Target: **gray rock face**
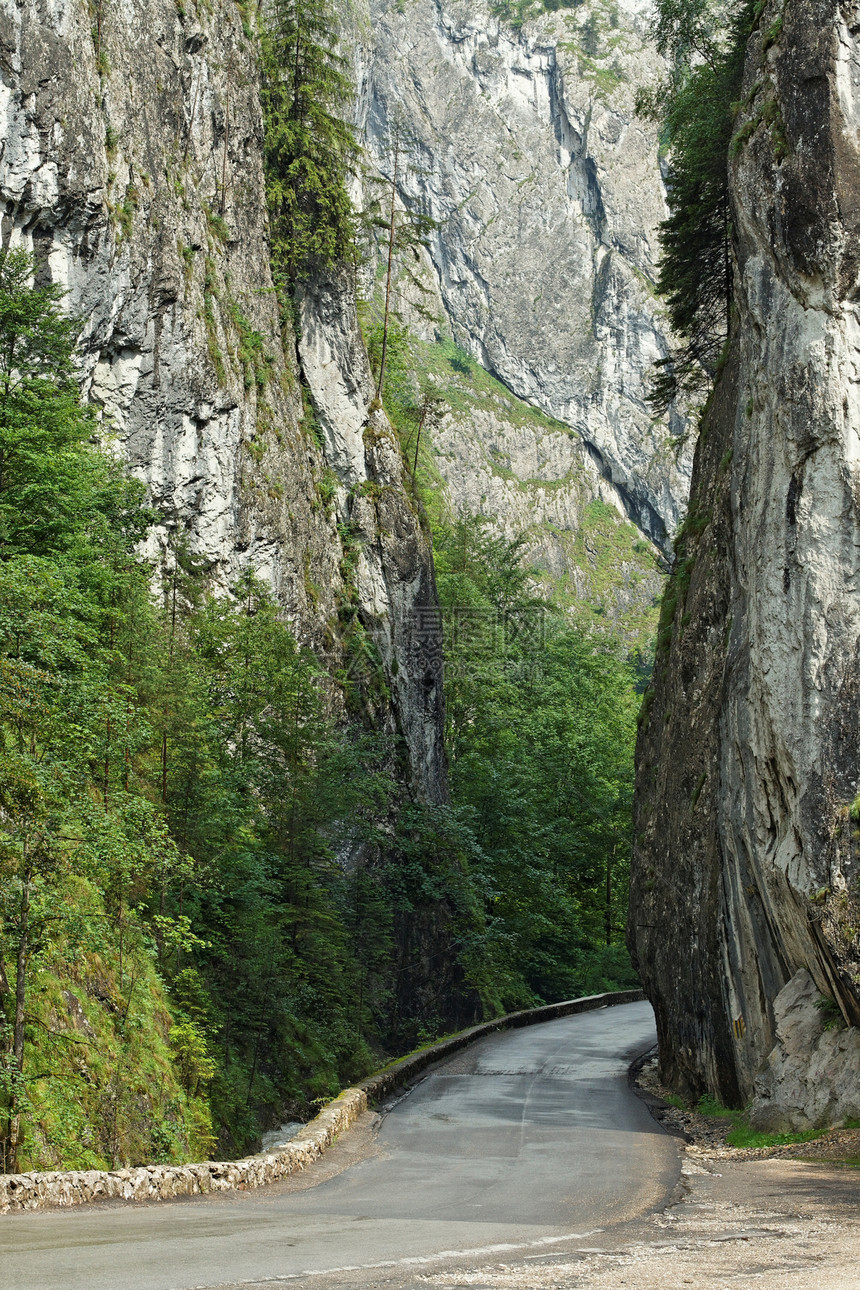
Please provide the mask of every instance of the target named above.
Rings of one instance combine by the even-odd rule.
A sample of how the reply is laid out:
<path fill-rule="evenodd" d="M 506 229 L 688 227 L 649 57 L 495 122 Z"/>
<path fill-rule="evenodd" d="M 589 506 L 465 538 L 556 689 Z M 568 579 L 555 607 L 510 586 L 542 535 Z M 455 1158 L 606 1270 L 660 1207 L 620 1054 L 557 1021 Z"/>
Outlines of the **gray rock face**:
<path fill-rule="evenodd" d="M 800 970 L 774 1000 L 776 1043 L 756 1081 L 755 1096 L 750 1116 L 753 1127 L 771 1133 L 826 1127 L 860 1117 L 860 1029 L 826 1028 L 820 1005 L 821 996 L 808 972 Z"/>
<path fill-rule="evenodd" d="M 149 553 L 158 558 L 171 533 L 182 533 L 209 564 L 213 585 L 223 590 L 249 565 L 270 582 L 298 636 L 334 666 L 344 665 L 344 601 L 378 643 L 394 699 L 376 704 L 376 719 L 404 736 L 418 795 L 437 801 L 445 795 L 441 682 L 410 662 L 406 646 L 416 614 L 432 637 L 433 576 L 429 547 L 403 487 L 399 455 L 384 417 L 367 418 L 371 379 L 358 337 L 353 293 L 346 279 L 317 284 L 302 300 L 303 374 L 322 423 L 322 444 L 306 425 L 292 335 L 282 336 L 270 270 L 261 155 L 262 134 L 256 47 L 236 5 L 223 0 L 198 8 L 179 8 L 170 0 L 131 0 L 127 5 L 68 5 L 62 0 L 5 0 L 0 13 L 0 111 L 4 125 L 0 167 L 3 244 L 32 247 L 42 276 L 66 285 L 70 310 L 85 319 L 81 351 L 85 395 L 103 410 L 103 422 L 164 518 Z M 343 534 L 360 547 L 354 588 L 344 570 Z"/>
<path fill-rule="evenodd" d="M 582 439 L 562 424 L 540 415 L 477 370 L 468 377 L 443 372 L 438 364 L 435 387 L 447 396 L 448 409 L 432 433 L 433 463 L 444 482 L 445 497 L 453 515 L 481 515 L 495 531 L 509 539 L 524 537 L 524 553 L 537 581 L 552 598 L 594 631 L 613 631 L 646 652 L 652 645 L 662 576 L 653 549 L 633 524 L 623 519 L 623 503 Z"/>
<path fill-rule="evenodd" d="M 439 298 L 456 340 L 519 396 L 571 427 L 588 443 L 619 504 L 659 543 L 674 529 L 687 495 L 690 461 L 675 461 L 668 425 L 654 423 L 645 402 L 650 366 L 666 352 L 666 335 L 653 291 L 658 223 L 666 216 L 655 129 L 634 115 L 635 90 L 653 77 L 659 59 L 646 37 L 647 0 L 593 1 L 530 21 L 518 33 L 493 16 L 485 0 L 468 4 L 455 0 L 371 0 L 374 53 L 366 63 L 361 99 L 369 148 L 382 175 L 392 176 L 391 136 L 402 122 L 409 160 L 399 168 L 398 189 L 405 204 L 439 221 L 429 247 Z M 683 424 L 677 415 L 670 428 L 676 434 Z"/>
<path fill-rule="evenodd" d="M 804 1126 L 840 1109 L 839 1081 L 858 1078 L 856 1031 L 860 1018 L 860 904 L 855 803 L 860 785 L 860 606 L 857 589 L 860 542 L 860 400 L 857 393 L 860 202 L 860 20 L 855 5 L 832 0 L 786 5 L 781 35 L 765 48 L 783 5 L 767 5 L 749 47 L 744 111 L 737 126 L 750 136 L 732 162 L 738 321 L 733 348 L 697 449 L 683 566 L 676 572 L 656 678 L 638 749 L 637 815 L 632 902 L 632 942 L 657 1011 L 666 1081 L 696 1094 L 707 1090 L 730 1102 L 750 1100 L 762 1069 L 770 1122 Z M 834 998 L 849 1029 L 840 1033 L 845 1060 L 821 1056 L 832 1036 L 787 1035 L 784 987 L 804 969 L 817 992 Z M 796 1071 L 807 1049 L 806 1087 L 774 1074 L 786 1060 L 780 1046 L 788 1048 Z"/>

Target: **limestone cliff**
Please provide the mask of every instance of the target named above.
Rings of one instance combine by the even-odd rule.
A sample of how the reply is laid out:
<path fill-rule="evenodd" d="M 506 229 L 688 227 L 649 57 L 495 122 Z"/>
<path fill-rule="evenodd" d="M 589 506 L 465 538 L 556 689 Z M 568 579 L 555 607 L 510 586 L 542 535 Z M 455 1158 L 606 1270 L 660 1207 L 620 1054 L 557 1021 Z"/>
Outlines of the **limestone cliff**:
<path fill-rule="evenodd" d="M 686 499 L 690 462 L 676 460 L 670 437 L 684 424 L 677 413 L 669 424 L 654 423 L 645 401 L 651 365 L 666 352 L 667 334 L 654 293 L 657 224 L 666 216 L 656 129 L 634 115 L 635 91 L 656 75 L 659 59 L 647 36 L 648 0 L 594 0 L 529 19 L 520 29 L 498 18 L 488 0 L 371 0 L 372 35 L 360 66 L 362 127 L 379 173 L 392 177 L 392 136 L 399 130 L 407 142 L 407 159 L 398 169 L 398 190 L 404 204 L 438 221 L 428 251 L 440 318 L 438 327 L 517 395 L 574 433 L 553 442 L 523 426 L 508 466 L 514 478 L 542 480 L 528 463 L 551 456 L 552 499 L 519 497 L 542 513 L 538 557 L 575 579 L 578 567 L 568 552 L 588 501 L 602 496 L 660 544 L 673 531 Z M 470 458 L 476 446 L 498 437 L 498 429 L 455 416 L 447 426 L 439 468 L 456 502 L 496 518 L 507 513 L 507 502 L 476 485 L 463 494 L 462 476 L 445 461 Z"/>
<path fill-rule="evenodd" d="M 0 11 L 0 110 L 4 124 L 0 166 L 3 244 L 32 247 L 42 276 L 67 286 L 69 309 L 84 319 L 81 358 L 85 396 L 103 410 L 103 422 L 162 517 L 157 544 L 181 534 L 209 566 L 213 585 L 224 589 L 248 566 L 269 580 L 298 636 L 333 668 L 350 668 L 367 650 L 349 651 L 357 633 L 373 639 L 385 685 L 375 688 L 374 717 L 404 739 L 414 792 L 431 802 L 445 798 L 441 680 L 413 651 L 415 619 L 422 620 L 428 659 L 437 653 L 431 609 L 436 601 L 429 545 L 403 488 L 400 452 L 382 413 L 367 414 L 372 388 L 348 276 L 309 285 L 297 305 L 298 355 L 291 322 L 280 314 L 270 271 L 263 181 L 257 51 L 249 9 L 226 0 L 203 4 L 140 0 L 117 6 L 104 0 L 5 0 Z"/>
<path fill-rule="evenodd" d="M 735 339 L 698 441 L 689 513 L 664 611 L 654 688 L 647 697 L 639 745 L 631 939 L 658 1017 L 664 1078 L 681 1091 L 714 1093 L 731 1104 L 755 1098 L 754 1116 L 761 1125 L 805 1127 L 860 1113 L 857 1026 L 860 1021 L 860 903 L 856 806 L 860 776 L 860 400 L 858 394 L 860 259 L 860 8 L 847 0 L 770 0 L 751 39 L 731 170 L 737 275 Z"/>
<path fill-rule="evenodd" d="M 449 343 L 413 343 L 412 350 L 420 379 L 441 398 L 444 411 L 428 436 L 429 462 L 443 507 L 454 516 L 481 515 L 495 531 L 509 539 L 524 537 L 524 555 L 537 586 L 589 630 L 614 633 L 647 658 L 652 651 L 664 565 L 656 549 L 624 514 L 623 502 L 584 441 L 568 426 L 513 395 L 505 386 Z"/>

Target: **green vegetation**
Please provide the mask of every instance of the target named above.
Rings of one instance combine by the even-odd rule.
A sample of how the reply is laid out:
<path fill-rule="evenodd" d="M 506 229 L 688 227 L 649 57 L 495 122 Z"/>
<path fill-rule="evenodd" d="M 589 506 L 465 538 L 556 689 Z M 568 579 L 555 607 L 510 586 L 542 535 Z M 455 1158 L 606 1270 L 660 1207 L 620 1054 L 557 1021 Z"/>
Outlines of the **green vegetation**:
<path fill-rule="evenodd" d="M 400 282 L 407 282 L 417 300 L 428 294 L 428 290 L 411 266 L 411 260 L 420 261 L 419 247 L 427 247 L 430 233 L 437 226 L 431 218 L 411 209 L 399 210 L 397 206 L 398 184 L 411 164 L 411 154 L 414 150 L 411 138 L 401 122 L 393 126 L 388 150 L 391 173 L 384 205 L 376 203 L 366 215 L 371 226 L 384 233 L 385 284 L 381 316 L 372 333 L 376 351 L 374 364 L 377 374 L 376 398 L 380 400 L 385 379 L 390 325 L 395 321 L 392 311 L 392 294 L 395 281 L 395 265 Z"/>
<path fill-rule="evenodd" d="M 653 550 L 635 526 L 622 518 L 614 507 L 593 498 L 583 505 L 577 529 L 552 530 L 552 537 L 575 572 L 562 578 L 531 560 L 530 574 L 546 594 L 586 631 L 626 642 L 643 674 L 650 672 L 658 616 L 656 604 L 661 578 Z M 488 414 L 504 425 L 528 427 L 539 438 L 553 434 L 575 439 L 574 431 L 516 396 L 451 340 L 441 339 L 432 344 L 414 340 L 398 322 L 394 327 L 396 352 L 385 384 L 384 405 L 399 432 L 411 471 L 414 465 L 416 406 L 427 396 L 437 400 L 437 414 L 443 413 L 461 424 L 465 435 L 476 413 Z M 587 499 L 594 484 L 575 461 L 569 475 L 559 480 L 519 479 L 505 465 L 504 459 L 488 453 L 484 442 L 474 434 L 474 456 L 529 497 L 560 488 Z M 429 434 L 422 436 L 417 471 L 417 488 L 432 527 L 449 522 L 443 484 L 433 446 L 434 423 L 431 419 Z M 523 534 L 531 545 L 541 546 L 549 526 L 537 523 Z M 370 331 L 369 350 L 374 357 L 374 331 Z"/>
<path fill-rule="evenodd" d="M 391 311 L 385 331 L 375 301 L 362 306 L 360 313 L 368 354 L 379 391 L 379 400 L 397 434 L 419 516 L 426 522 L 428 516 L 442 515 L 438 505 L 442 480 L 432 460 L 431 435 L 447 405 L 444 393 L 438 389 L 430 374 L 416 362 L 416 345 L 396 312 Z M 383 339 L 385 343 L 385 378 L 380 381 Z"/>
<path fill-rule="evenodd" d="M 408 799 L 402 747 L 374 721 L 390 697 L 378 650 L 359 619 L 356 576 L 361 539 L 349 522 L 340 521 L 342 594 L 331 633 L 343 647 L 343 666 L 332 678 L 293 637 L 268 591 L 248 568 L 225 597 L 212 596 L 204 569 L 177 535 L 154 563 L 139 554 L 157 519 L 118 462 L 94 411 L 81 405 L 72 357 L 79 324 L 64 315 L 59 288 L 32 286 L 33 261 L 22 252 L 2 252 L 0 273 L 0 1168 L 100 1167 L 244 1152 L 272 1123 L 303 1114 L 391 1054 L 431 1040 L 455 1019 L 635 982 L 623 944 L 636 677 L 609 633 L 596 640 L 532 592 L 521 543 L 491 538 L 477 519 L 454 524 L 435 505 L 432 429 L 445 407 L 482 399 L 561 434 L 567 431 L 522 405 L 453 345 L 428 346 L 423 369 L 393 310 L 368 335 L 382 402 L 399 432 L 417 514 L 435 529 L 449 684 L 447 736 L 453 803 L 429 806 Z M 278 286 L 285 318 L 291 287 L 316 267 L 341 263 L 352 251 L 354 228 L 346 186 L 357 145 L 337 111 L 349 89 L 329 0 L 276 0 L 261 36 L 267 184 Z M 201 313 L 217 379 L 233 358 L 249 390 L 264 394 L 273 362 L 215 262 L 228 231 L 221 212 L 209 209 Z M 418 989 L 415 964 L 433 938 L 446 941 L 454 972 Z M 113 216 L 128 237 L 140 195 L 130 184 Z M 425 227 L 409 220 L 398 243 L 389 205 L 389 247 L 415 248 Z M 322 472 L 317 503 L 327 515 L 336 509 L 336 480 Z M 433 373 L 451 375 L 450 404 Z M 182 246 L 184 269 L 191 276 L 195 252 Z M 610 518 L 594 513 L 594 532 Z"/>
<path fill-rule="evenodd" d="M 572 38 L 559 46 L 577 56 L 579 75 L 592 82 L 598 95 L 608 99 L 624 81 L 624 75 L 615 61 L 607 66 L 605 60 L 613 56 L 617 48 L 626 38 L 619 29 L 618 5 L 612 0 L 492 0 L 491 11 L 516 31 L 520 31 L 526 21 L 536 18 L 542 14 L 563 11 L 580 12 L 580 17 L 568 17 L 566 24 Z"/>
<path fill-rule="evenodd" d="M 824 1030 L 843 1029 L 846 1024 L 843 1014 L 836 999 L 827 995 L 821 995 L 815 1004 L 821 1014 Z"/>
<path fill-rule="evenodd" d="M 444 906 L 454 946 L 480 934 L 480 911 L 465 874 L 458 819 L 448 808 L 403 807 L 396 747 L 359 725 L 335 727 L 328 715 L 327 682 L 312 656 L 298 648 L 266 591 L 247 572 L 227 600 L 207 596 L 203 573 L 178 541 L 157 571 L 135 553 L 155 518 L 112 455 L 91 444 L 98 423 L 80 404 L 71 359 L 77 325 L 62 315 L 59 289 L 30 287 L 31 260 L 14 251 L 0 258 L 0 1159 L 0 1168 L 117 1164 L 246 1150 L 265 1125 L 301 1112 L 377 1064 L 376 1051 L 409 1047 L 433 1018 L 415 1018 L 408 958 L 413 931 Z"/>
<path fill-rule="evenodd" d="M 481 915 L 463 945 L 464 961 L 489 1013 L 637 983 L 623 941 L 627 899 L 630 816 L 638 674 L 612 633 L 595 634 L 572 624 L 560 607 L 533 592 L 534 572 L 524 561 L 524 539 L 510 541 L 491 535 L 477 516 L 454 522 L 441 501 L 440 478 L 429 446 L 413 457 L 419 408 L 429 389 L 441 412 L 453 406 L 466 412 L 475 399 L 556 432 L 568 430 L 517 400 L 477 364 L 449 342 L 431 346 L 413 343 L 401 323 L 393 324 L 381 401 L 399 433 L 419 509 L 432 528 L 439 595 L 445 623 L 446 733 L 454 809 L 473 890 L 480 900 Z M 611 523 L 601 512 L 596 522 Z"/>
<path fill-rule="evenodd" d="M 756 1131 L 749 1125 L 748 1110 L 730 1110 L 708 1096 L 703 1096 L 695 1108 L 702 1116 L 729 1120 L 734 1127 L 726 1134 L 726 1141 L 729 1146 L 744 1149 L 756 1149 L 809 1142 L 821 1137 L 824 1130 L 811 1130 L 798 1133 L 767 1134 Z"/>
<path fill-rule="evenodd" d="M 249 570 L 227 600 L 209 596 L 203 571 L 177 541 L 156 570 L 136 553 L 154 518 L 111 454 L 92 444 L 98 422 L 80 403 L 71 363 L 77 324 L 63 315 L 59 289 L 30 287 L 31 260 L 14 251 L 0 261 L 0 878 L 0 1147 L 3 1167 L 105 1166 L 246 1151 L 266 1125 L 303 1112 L 394 1052 L 433 1038 L 457 1004 L 449 995 L 418 1007 L 410 988 L 411 956 L 430 922 L 442 916 L 468 992 L 489 1012 L 633 982 L 622 936 L 632 765 L 633 687 L 629 667 L 604 645 L 597 647 L 529 593 L 520 544 L 492 539 L 473 521 L 437 529 L 440 588 L 448 624 L 448 742 L 455 787 L 452 806 L 404 803 L 398 749 L 366 726 L 366 696 L 386 694 L 378 656 L 356 617 L 350 574 L 357 548 L 349 525 L 341 526 L 346 589 L 341 622 L 349 663 L 340 679 L 357 719 L 337 727 L 328 715 L 327 679 L 291 636 L 268 594 Z M 395 381 L 387 403 L 405 418 L 413 405 Z M 321 505 L 331 505 L 331 484 L 323 480 Z"/>
<path fill-rule="evenodd" d="M 655 412 L 664 412 L 677 396 L 704 392 L 715 378 L 731 325 L 732 288 L 731 237 L 728 179 L 728 159 L 748 37 L 761 9 L 753 0 L 658 0 L 653 29 L 659 51 L 670 61 L 669 78 L 638 97 L 638 111 L 660 123 L 670 166 L 668 191 L 669 217 L 661 227 L 662 256 L 657 290 L 666 298 L 670 322 L 681 341 L 658 365 L 651 398 Z"/>
<path fill-rule="evenodd" d="M 353 129 L 340 114 L 352 91 L 345 60 L 337 51 L 337 14 L 331 0 L 275 0 L 267 8 L 261 33 L 262 99 L 265 132 L 264 149 L 267 200 L 271 219 L 274 260 L 288 283 L 307 273 L 313 265 L 329 265 L 348 259 L 353 241 L 353 212 L 347 189 L 348 177 L 357 160 L 358 148 Z"/>
<path fill-rule="evenodd" d="M 537 408 L 516 397 L 509 389 L 452 341 L 442 338 L 431 344 L 410 339 L 410 365 L 420 378 L 431 383 L 444 399 L 447 409 L 458 419 L 467 420 L 475 408 L 490 412 L 503 421 L 514 426 L 525 425 L 566 434 L 572 433 L 567 425 L 550 417 Z"/>
<path fill-rule="evenodd" d="M 207 1109 L 170 1068 L 164 997 L 133 912 L 135 885 L 144 871 L 168 873 L 183 863 L 148 801 L 131 793 L 132 766 L 144 738 L 128 650 L 144 592 L 143 571 L 131 555 L 152 517 L 141 507 L 141 492 L 109 455 L 88 446 L 96 427 L 92 414 L 80 405 L 70 357 L 77 326 L 62 315 L 58 287 L 29 288 L 32 262 L 16 250 L 0 254 L 0 891 L 0 1165 L 10 1169 L 29 1159 L 51 1164 L 71 1156 L 83 1164 L 116 1158 L 118 1137 L 160 1153 L 169 1137 L 178 1152 L 200 1150 L 211 1139 Z M 149 1022 L 146 1046 L 129 1019 L 132 1008 Z M 86 1086 L 76 1105 L 69 1105 L 68 1085 L 83 1078 Z"/>
<path fill-rule="evenodd" d="M 525 21 L 544 12 L 553 12 L 561 10 L 573 10 L 581 8 L 587 0 L 491 0 L 491 11 L 519 31 Z"/>
<path fill-rule="evenodd" d="M 673 541 L 674 560 L 670 577 L 666 583 L 661 601 L 655 653 L 655 665 L 658 669 L 664 664 L 670 648 L 679 610 L 682 615 L 681 622 L 683 630 L 689 620 L 684 610 L 699 552 L 699 540 L 711 522 L 713 516 L 708 512 L 700 512 L 692 501 L 690 508 Z"/>
<path fill-rule="evenodd" d="M 658 616 L 657 603 L 662 581 L 653 550 L 633 524 L 621 518 L 614 507 L 595 498 L 584 507 L 579 528 L 574 536 L 562 535 L 572 563 L 581 573 L 578 581 L 566 580 L 556 594 L 569 613 L 591 631 L 625 642 L 639 675 L 644 681 L 651 673 Z M 624 599 L 621 604 L 619 579 L 623 570 Z"/>
<path fill-rule="evenodd" d="M 484 896 L 486 922 L 482 974 L 492 993 L 485 1002 L 508 1009 L 636 983 L 622 938 L 626 914 L 636 701 L 634 672 L 618 651 L 570 626 L 558 609 L 529 592 L 530 571 L 522 563 L 522 543 L 489 536 L 482 521 L 474 518 L 435 528 L 438 588 L 446 625 L 447 739 L 454 803 L 467 813 L 477 843 L 469 867 Z"/>

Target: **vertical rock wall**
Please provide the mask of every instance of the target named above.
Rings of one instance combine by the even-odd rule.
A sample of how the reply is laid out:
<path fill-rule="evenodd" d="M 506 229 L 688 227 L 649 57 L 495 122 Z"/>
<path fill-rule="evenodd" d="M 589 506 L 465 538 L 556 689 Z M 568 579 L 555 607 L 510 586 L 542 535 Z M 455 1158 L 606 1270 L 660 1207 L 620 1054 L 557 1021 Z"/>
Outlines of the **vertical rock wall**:
<path fill-rule="evenodd" d="M 739 1103 L 755 1098 L 755 1114 L 762 1125 L 805 1125 L 859 1112 L 857 1048 L 851 1037 L 860 1020 L 860 900 L 854 803 L 860 787 L 860 240 L 860 7 L 851 0 L 770 0 L 750 41 L 742 110 L 731 165 L 737 275 L 735 340 L 699 437 L 687 523 L 667 601 L 654 687 L 647 697 L 638 749 L 636 838 L 630 937 L 658 1017 L 664 1075 L 675 1088 Z M 828 1015 L 844 1030 L 836 1046 L 823 1028 Z"/>
<path fill-rule="evenodd" d="M 378 700 L 374 718 L 403 737 L 414 792 L 433 802 L 445 798 L 441 679 L 409 653 L 417 615 L 432 657 L 434 586 L 429 547 L 403 484 L 400 452 L 383 415 L 368 415 L 372 384 L 357 330 L 353 290 L 346 276 L 314 285 L 300 303 L 301 362 L 296 355 L 292 324 L 280 317 L 269 265 L 256 47 L 250 9 L 229 0 L 178 5 L 172 0 L 4 0 L 0 16 L 0 203 L 3 245 L 23 245 L 35 251 L 41 276 L 67 286 L 69 309 L 84 319 L 81 355 L 86 397 L 103 409 L 103 424 L 164 518 L 151 544 L 154 558 L 171 534 L 182 534 L 209 566 L 213 584 L 223 590 L 249 565 L 270 582 L 297 634 L 332 666 L 344 666 L 342 608 L 348 600 L 378 647 L 392 701 Z M 355 573 L 345 571 L 343 535 L 360 548 Z M 317 409 L 316 429 L 303 409 L 302 381 Z"/>
<path fill-rule="evenodd" d="M 428 247 L 443 323 L 459 344 L 517 395 L 573 429 L 581 445 L 576 460 L 592 478 L 590 497 L 606 494 L 658 543 L 666 543 L 687 497 L 690 460 L 677 461 L 671 438 L 684 424 L 677 413 L 670 424 L 655 423 L 645 402 L 653 363 L 666 353 L 668 338 L 654 291 L 658 224 L 666 215 L 656 127 L 634 115 L 635 91 L 652 80 L 660 60 L 648 37 L 649 0 L 591 0 L 529 20 L 520 31 L 495 16 L 486 0 L 371 0 L 373 51 L 365 63 L 360 98 L 368 147 L 380 172 L 391 179 L 394 135 L 406 141 L 397 184 L 404 203 L 439 222 Z M 579 511 L 580 482 L 559 485 L 569 513 Z"/>

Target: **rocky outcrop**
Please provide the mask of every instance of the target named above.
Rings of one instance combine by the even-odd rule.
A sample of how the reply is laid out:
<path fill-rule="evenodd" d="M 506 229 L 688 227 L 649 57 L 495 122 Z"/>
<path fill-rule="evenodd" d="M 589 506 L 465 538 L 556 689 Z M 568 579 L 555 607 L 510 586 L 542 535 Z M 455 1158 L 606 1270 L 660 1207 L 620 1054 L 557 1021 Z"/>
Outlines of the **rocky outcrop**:
<path fill-rule="evenodd" d="M 860 776 L 860 399 L 857 392 L 860 189 L 860 9 L 846 0 L 774 0 L 765 6 L 750 43 L 743 103 L 731 166 L 737 273 L 735 338 L 697 446 L 690 509 L 666 601 L 654 688 L 647 698 L 638 750 L 636 839 L 631 910 L 631 941 L 657 1014 L 664 1082 L 694 1095 L 708 1091 L 731 1105 L 751 1100 L 759 1086 L 762 1121 L 803 1126 L 849 1113 L 837 1083 L 858 1078 L 855 1029 L 860 1021 L 860 903 L 856 806 Z M 785 1025 L 801 1004 L 783 991 L 800 978 L 805 994 L 828 998 L 843 1029 L 838 1044 L 814 1026 L 789 1042 Z M 788 1042 L 795 1068 L 807 1054 L 804 1080 L 776 1078 Z M 822 1057 L 825 1041 L 843 1050 L 842 1064 Z"/>
<path fill-rule="evenodd" d="M 860 1119 L 860 1028 L 843 1028 L 838 1012 L 827 1018 L 818 988 L 807 971 L 801 969 L 774 1000 L 776 1043 L 757 1079 L 751 1117 L 752 1127 L 771 1133 L 813 1129 Z"/>
<path fill-rule="evenodd" d="M 364 685 L 375 720 L 403 736 L 417 796 L 439 802 L 445 795 L 441 680 L 408 650 L 414 620 L 421 621 L 429 657 L 439 654 L 430 609 L 436 603 L 429 545 L 403 485 L 399 450 L 382 413 L 367 414 L 372 391 L 348 276 L 310 285 L 300 303 L 301 361 L 297 358 L 291 320 L 279 306 L 270 271 L 261 153 L 262 135 L 256 39 L 243 6 L 222 0 L 200 7 L 163 0 L 133 0 L 124 6 L 23 0 L 0 13 L 0 109 L 4 125 L 0 167 L 3 244 L 32 247 L 42 276 L 68 287 L 68 307 L 85 321 L 80 352 L 85 396 L 102 410 L 102 422 L 162 517 L 149 554 L 163 559 L 171 537 L 181 536 L 208 565 L 213 586 L 224 590 L 249 565 L 270 582 L 294 629 L 332 668 L 353 669 L 355 629 L 375 643 L 382 685 Z"/>
<path fill-rule="evenodd" d="M 371 0 L 374 52 L 364 65 L 360 102 L 367 143 L 381 175 L 392 178 L 393 137 L 400 136 L 398 190 L 405 205 L 438 221 L 428 247 L 442 328 L 514 393 L 571 428 L 584 444 L 579 453 L 593 497 L 605 494 L 659 544 L 674 530 L 687 493 L 690 461 L 677 462 L 670 438 L 684 425 L 678 414 L 669 425 L 654 422 L 645 401 L 652 363 L 666 353 L 667 337 L 654 292 L 657 226 L 665 214 L 656 129 L 634 115 L 635 91 L 653 77 L 660 61 L 647 36 L 649 5 L 642 0 L 590 1 L 529 20 L 519 31 L 496 16 L 485 0 L 468 4 L 455 0 Z M 570 487 L 570 505 L 575 509 L 578 489 Z"/>
<path fill-rule="evenodd" d="M 591 630 L 610 631 L 647 654 L 651 650 L 663 573 L 658 553 L 631 522 L 623 518 L 623 502 L 583 440 L 573 430 L 520 401 L 476 366 L 467 373 L 452 368 L 443 351 L 430 374 L 446 409 L 427 437 L 432 441 L 432 463 L 442 482 L 445 504 L 455 516 L 478 515 L 507 539 L 524 538 L 523 552 L 537 585 Z"/>

